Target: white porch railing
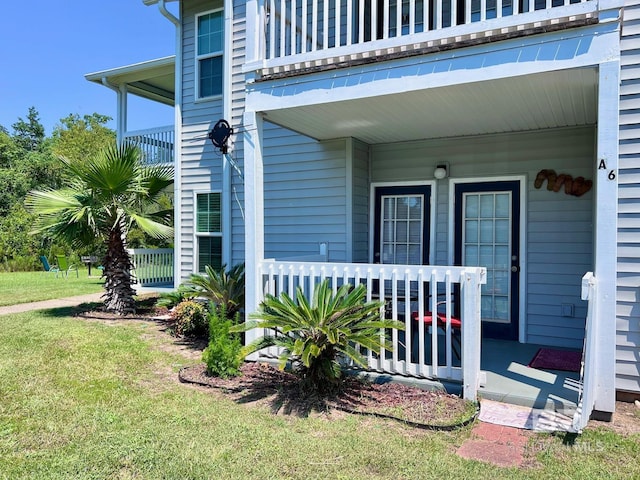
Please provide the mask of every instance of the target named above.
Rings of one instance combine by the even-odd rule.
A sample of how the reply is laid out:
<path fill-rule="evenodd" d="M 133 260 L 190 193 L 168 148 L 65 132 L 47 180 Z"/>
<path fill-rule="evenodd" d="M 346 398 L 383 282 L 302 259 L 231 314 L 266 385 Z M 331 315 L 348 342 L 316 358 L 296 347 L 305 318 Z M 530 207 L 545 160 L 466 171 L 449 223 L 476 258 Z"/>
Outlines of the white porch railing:
<path fill-rule="evenodd" d="M 583 350 L 581 370 L 581 389 L 579 393 L 578 404 L 573 421 L 574 430 L 580 432 L 586 427 L 594 407 L 595 402 L 596 374 L 596 369 L 594 363 L 597 357 L 598 338 L 595 320 L 595 304 L 597 289 L 597 285 L 596 280 L 592 272 L 587 272 L 582 279 L 582 291 L 581 296 L 582 300 L 588 301 L 587 317 L 586 321 L 584 346 Z"/>
<path fill-rule="evenodd" d="M 550 22 L 574 20 L 597 14 L 597 2 L 584 0 L 366 0 L 257 0 L 257 10 L 264 20 L 257 22 L 260 58 L 265 63 L 255 68 L 271 68 L 297 64 L 303 67 L 314 61 L 331 57 L 343 60 L 348 56 L 373 53 L 377 55 L 385 54 L 388 48 L 412 49 L 418 44 L 431 41 L 435 45 L 446 44 L 445 39 L 452 38 L 456 41 L 477 38 L 478 33 L 494 30 L 503 33 L 513 28 L 542 26 Z"/>
<path fill-rule="evenodd" d="M 163 249 L 128 249 L 129 255 L 131 256 L 134 267 L 134 275 L 137 283 L 141 286 L 162 286 L 160 285 L 172 286 L 174 281 L 174 250 L 169 248 Z"/>
<path fill-rule="evenodd" d="M 341 284 L 365 284 L 367 288 L 367 300 L 384 299 L 386 306 L 383 312 L 386 318 L 402 321 L 405 325 L 405 331 L 393 329 L 389 332 L 393 348 L 378 355 L 367 352 L 369 370 L 392 374 L 457 381 L 462 381 L 464 397 L 475 401 L 480 377 L 480 301 L 481 284 L 486 283 L 486 269 L 479 267 L 465 267 L 291 262 L 266 260 L 258 264 L 258 277 L 260 281 L 258 304 L 262 301 L 265 292 L 277 296 L 283 291 L 294 297 L 296 288 L 301 287 L 306 296 L 310 296 L 316 283 L 328 278 L 335 292 Z M 415 320 L 425 318 L 425 313 L 438 310 L 444 320 L 437 328 L 431 328 L 427 322 Z M 452 323 L 457 294 L 462 326 L 461 332 L 455 332 Z M 260 352 L 261 356 L 277 356 L 278 350 L 274 347 Z M 459 342 L 461 349 L 454 348 Z"/>
<path fill-rule="evenodd" d="M 149 164 L 170 163 L 174 163 L 174 146 L 175 130 L 173 126 L 167 126 L 128 132 L 124 133 L 124 141 L 133 143 L 139 147 L 143 153 L 145 163 Z"/>

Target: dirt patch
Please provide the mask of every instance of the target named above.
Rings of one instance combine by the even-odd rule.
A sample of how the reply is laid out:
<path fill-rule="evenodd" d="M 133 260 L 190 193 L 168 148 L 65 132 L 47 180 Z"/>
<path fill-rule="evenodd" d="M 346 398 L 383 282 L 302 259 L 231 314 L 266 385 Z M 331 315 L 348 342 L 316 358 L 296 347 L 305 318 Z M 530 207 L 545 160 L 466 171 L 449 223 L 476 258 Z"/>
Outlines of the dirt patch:
<path fill-rule="evenodd" d="M 640 405 L 632 403 L 617 401 L 613 418 L 611 422 L 607 422 L 592 420 L 588 423 L 588 428 L 600 428 L 613 431 L 622 435 L 627 435 L 640 434 Z"/>

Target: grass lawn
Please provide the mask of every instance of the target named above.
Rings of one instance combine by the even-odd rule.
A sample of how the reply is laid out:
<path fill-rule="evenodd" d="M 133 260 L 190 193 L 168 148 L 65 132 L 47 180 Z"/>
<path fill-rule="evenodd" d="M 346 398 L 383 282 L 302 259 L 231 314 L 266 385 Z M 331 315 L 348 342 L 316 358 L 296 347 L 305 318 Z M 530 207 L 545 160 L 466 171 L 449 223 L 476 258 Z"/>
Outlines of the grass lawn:
<path fill-rule="evenodd" d="M 588 431 L 572 446 L 563 444 L 564 435 L 536 435 L 531 440 L 531 466 L 521 469 L 503 469 L 457 457 L 454 450 L 469 436 L 469 427 L 455 432 L 422 431 L 387 420 L 347 414 L 313 414 L 304 418 L 283 414 L 273 415 L 266 404 L 232 401 L 219 392 L 178 384 L 176 373 L 180 366 L 194 362 L 193 357 L 178 352 L 174 343 L 152 323 L 119 321 L 115 324 L 67 317 L 69 310 L 55 310 L 0 317 L 0 479 L 45 478 L 254 479 L 344 479 L 509 478 L 640 478 L 640 437 L 625 437 L 606 431 Z"/>
<path fill-rule="evenodd" d="M 80 268 L 78 278 L 73 272 L 68 278 L 59 274 L 57 279 L 53 273 L 43 272 L 0 272 L 0 306 L 54 299 L 97 292 L 102 291 L 103 280 L 97 277 L 88 278 L 86 269 Z M 93 273 L 99 271 L 94 269 Z"/>

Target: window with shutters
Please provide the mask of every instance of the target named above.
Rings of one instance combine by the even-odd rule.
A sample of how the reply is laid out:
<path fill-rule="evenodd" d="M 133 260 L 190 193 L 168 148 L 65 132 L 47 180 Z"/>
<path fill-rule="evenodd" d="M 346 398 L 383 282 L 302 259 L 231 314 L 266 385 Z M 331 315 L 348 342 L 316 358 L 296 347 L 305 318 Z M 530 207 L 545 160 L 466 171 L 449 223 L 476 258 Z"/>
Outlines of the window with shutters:
<path fill-rule="evenodd" d="M 211 193 L 200 193 L 196 195 L 196 236 L 197 260 L 198 272 L 205 272 L 205 265 L 209 265 L 215 269 L 219 269 L 222 265 L 222 235 L 221 192 L 213 192 Z"/>

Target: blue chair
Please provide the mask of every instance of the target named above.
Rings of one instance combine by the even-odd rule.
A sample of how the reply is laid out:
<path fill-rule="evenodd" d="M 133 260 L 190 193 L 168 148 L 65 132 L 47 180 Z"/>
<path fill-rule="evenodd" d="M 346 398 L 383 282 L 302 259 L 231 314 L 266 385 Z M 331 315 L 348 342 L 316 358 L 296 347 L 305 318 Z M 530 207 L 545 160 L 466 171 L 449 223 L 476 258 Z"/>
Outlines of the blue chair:
<path fill-rule="evenodd" d="M 63 272 L 67 278 L 70 272 L 75 271 L 78 279 L 79 275 L 78 270 L 75 264 L 70 264 L 66 256 L 64 255 L 57 255 L 58 266 L 62 274 Z"/>
<path fill-rule="evenodd" d="M 45 272 L 54 273 L 57 279 L 57 276 L 60 271 L 59 267 L 56 265 L 51 266 L 48 261 L 48 259 L 44 256 L 40 256 L 40 260 L 43 266 Z"/>

